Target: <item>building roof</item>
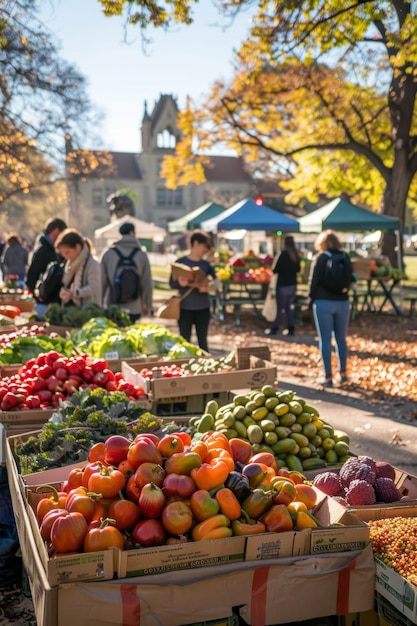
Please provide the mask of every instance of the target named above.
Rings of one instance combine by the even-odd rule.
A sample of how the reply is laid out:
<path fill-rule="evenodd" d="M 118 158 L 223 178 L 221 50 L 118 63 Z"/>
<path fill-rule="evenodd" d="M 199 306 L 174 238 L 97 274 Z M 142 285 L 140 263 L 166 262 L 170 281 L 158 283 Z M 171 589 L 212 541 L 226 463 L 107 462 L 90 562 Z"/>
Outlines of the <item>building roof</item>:
<path fill-rule="evenodd" d="M 135 153 L 123 152 L 110 152 L 113 158 L 114 169 L 114 173 L 113 177 L 118 178 L 122 178 L 140 180 L 142 179 L 141 173 L 136 159 L 137 155 Z"/>
<path fill-rule="evenodd" d="M 245 181 L 250 182 L 252 179 L 249 173 L 245 171 L 243 159 L 240 157 L 226 156 L 210 156 L 210 163 L 204 167 L 205 176 L 208 182 L 227 182 L 234 181 L 238 182 Z"/>

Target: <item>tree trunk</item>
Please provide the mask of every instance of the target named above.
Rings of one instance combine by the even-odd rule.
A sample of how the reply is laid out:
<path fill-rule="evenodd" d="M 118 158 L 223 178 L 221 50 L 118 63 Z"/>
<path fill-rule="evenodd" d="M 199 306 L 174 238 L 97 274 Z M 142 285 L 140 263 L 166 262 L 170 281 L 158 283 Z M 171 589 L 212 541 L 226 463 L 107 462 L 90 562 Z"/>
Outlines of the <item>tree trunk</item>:
<path fill-rule="evenodd" d="M 384 193 L 384 199 L 383 214 L 387 216 L 397 218 L 400 224 L 399 241 L 400 249 L 399 254 L 397 249 L 398 243 L 398 237 L 394 231 L 388 231 L 384 232 L 382 246 L 382 253 L 388 257 L 393 267 L 403 266 L 402 260 L 403 256 L 402 236 L 404 228 L 406 209 L 406 202 L 408 195 L 411 182 L 413 177 L 410 171 L 410 164 L 406 147 L 402 146 L 398 146 L 395 150 L 394 157 L 394 163 Z"/>

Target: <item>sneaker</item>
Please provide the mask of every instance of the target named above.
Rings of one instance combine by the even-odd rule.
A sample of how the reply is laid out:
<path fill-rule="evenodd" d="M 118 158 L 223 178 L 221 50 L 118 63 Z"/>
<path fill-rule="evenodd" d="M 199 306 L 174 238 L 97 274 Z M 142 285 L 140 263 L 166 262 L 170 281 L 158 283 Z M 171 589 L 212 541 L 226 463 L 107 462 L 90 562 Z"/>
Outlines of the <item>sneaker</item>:
<path fill-rule="evenodd" d="M 269 336 L 273 336 L 277 335 L 277 330 L 273 329 L 266 329 L 264 332 L 265 335 Z"/>
<path fill-rule="evenodd" d="M 348 378 L 346 374 L 340 374 L 340 384 L 344 384 L 348 383 Z"/>
<path fill-rule="evenodd" d="M 333 383 L 332 379 L 327 379 L 325 380 L 320 382 L 320 386 L 326 388 L 331 388 L 333 387 Z"/>

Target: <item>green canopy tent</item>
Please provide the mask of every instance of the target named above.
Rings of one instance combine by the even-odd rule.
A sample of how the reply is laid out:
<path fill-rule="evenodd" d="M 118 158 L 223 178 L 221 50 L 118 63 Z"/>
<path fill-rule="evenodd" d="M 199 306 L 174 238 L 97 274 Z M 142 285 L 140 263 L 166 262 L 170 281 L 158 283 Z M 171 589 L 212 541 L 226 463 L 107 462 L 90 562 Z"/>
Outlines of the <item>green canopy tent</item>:
<path fill-rule="evenodd" d="M 395 231 L 397 239 L 398 259 L 399 267 L 401 267 L 400 226 L 398 219 L 376 213 L 353 204 L 349 201 L 339 197 L 310 213 L 298 219 L 301 233 L 319 233 L 325 230 L 330 229 L 335 231 L 354 232 L 365 232 L 378 230 L 384 231 L 390 230 Z"/>
<path fill-rule="evenodd" d="M 178 219 L 173 221 L 168 224 L 168 229 L 170 233 L 182 233 L 188 230 L 192 230 L 201 227 L 202 221 L 214 218 L 224 212 L 227 208 L 222 205 L 213 202 L 209 202 L 197 208 Z"/>
<path fill-rule="evenodd" d="M 324 230 L 331 229 L 336 231 L 355 232 L 362 232 L 378 230 L 399 230 L 399 220 L 394 218 L 375 213 L 353 204 L 347 200 L 340 198 L 335 198 L 334 200 L 310 213 L 298 219 L 300 227 L 300 232 L 308 233 L 321 232 Z"/>

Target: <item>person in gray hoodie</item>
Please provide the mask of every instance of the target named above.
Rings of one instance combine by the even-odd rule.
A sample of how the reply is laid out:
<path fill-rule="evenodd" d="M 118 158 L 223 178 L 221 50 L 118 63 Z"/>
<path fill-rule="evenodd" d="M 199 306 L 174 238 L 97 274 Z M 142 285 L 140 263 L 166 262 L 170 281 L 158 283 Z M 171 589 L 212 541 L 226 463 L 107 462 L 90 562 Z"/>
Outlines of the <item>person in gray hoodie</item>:
<path fill-rule="evenodd" d="M 152 307 L 153 285 L 149 260 L 147 254 L 141 249 L 135 233 L 135 229 L 134 224 L 127 222 L 120 225 L 119 232 L 122 237 L 106 250 L 103 254 L 100 261 L 101 269 L 103 301 L 103 306 L 107 307 L 112 304 L 116 303 L 113 298 L 114 290 L 114 286 L 118 265 L 120 259 L 117 250 L 125 257 L 128 257 L 134 249 L 138 251 L 133 255 L 133 260 L 140 278 L 140 293 L 137 298 L 122 303 L 118 303 L 121 308 L 128 312 L 133 324 L 143 316 L 151 315 Z"/>

